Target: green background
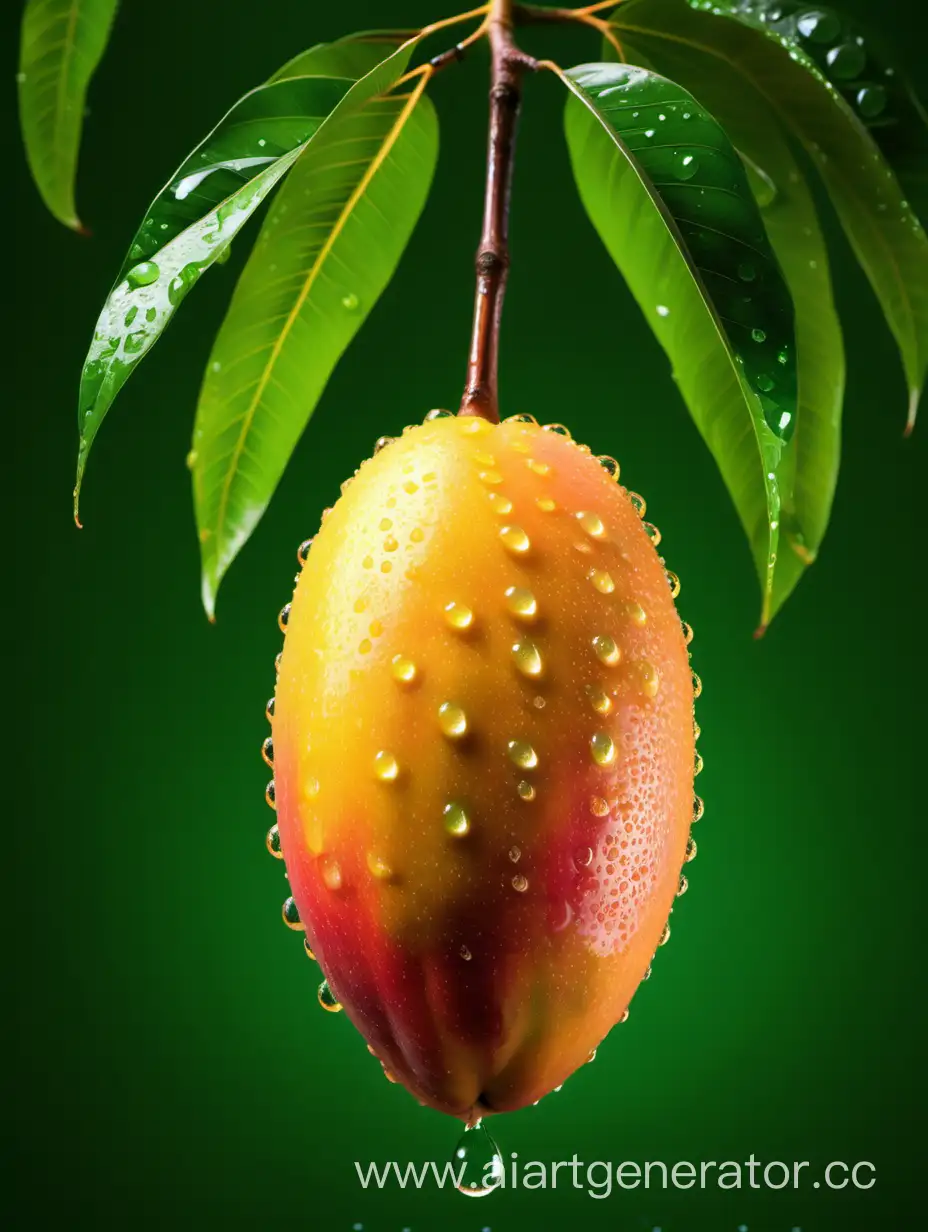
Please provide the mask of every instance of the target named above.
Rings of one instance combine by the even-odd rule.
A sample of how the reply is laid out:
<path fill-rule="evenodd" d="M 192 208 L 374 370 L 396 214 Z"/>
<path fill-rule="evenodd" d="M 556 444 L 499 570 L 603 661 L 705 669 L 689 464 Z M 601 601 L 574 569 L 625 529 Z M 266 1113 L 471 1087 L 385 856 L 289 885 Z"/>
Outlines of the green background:
<path fill-rule="evenodd" d="M 844 467 L 826 551 L 762 643 L 751 640 L 759 603 L 748 551 L 715 468 L 679 400 L 665 360 L 582 213 L 569 177 L 555 80 L 528 82 L 512 216 L 513 267 L 502 345 L 503 411 L 568 422 L 577 438 L 620 458 L 627 483 L 644 494 L 683 586 L 681 612 L 695 626 L 707 811 L 671 942 L 598 1059 L 538 1107 L 494 1122 L 502 1150 L 525 1160 L 802 1160 L 875 1162 L 878 1182 L 870 1192 L 628 1191 L 598 1202 L 573 1189 L 498 1194 L 478 1205 L 450 1192 L 361 1192 L 352 1161 L 448 1159 L 457 1128 L 386 1083 L 349 1022 L 316 1007 L 317 974 L 280 921 L 283 869 L 264 853 L 263 711 L 280 642 L 275 618 L 292 582 L 295 549 L 375 439 L 459 399 L 467 348 L 483 174 L 486 68 L 483 50 L 435 81 L 444 148 L 432 199 L 399 273 L 336 373 L 268 514 L 222 590 L 215 628 L 203 619 L 186 458 L 199 377 L 247 244 L 207 278 L 119 400 L 90 461 L 80 534 L 70 522 L 77 378 L 96 314 L 148 199 L 228 104 L 302 47 L 358 28 L 422 23 L 446 12 L 440 0 L 347 0 L 342 5 L 266 0 L 259 5 L 125 0 L 90 98 L 78 202 L 95 238 L 71 236 L 43 211 L 18 152 L 12 84 L 18 5 L 4 4 L 8 137 L 17 222 L 5 239 L 17 270 L 6 342 L 16 381 L 6 400 L 7 670 L 12 794 L 6 823 L 15 854 L 6 945 L 14 967 L 11 1132 L 16 1196 L 22 1223 L 68 1226 L 267 1227 L 465 1232 L 558 1228 L 775 1232 L 894 1227 L 919 1196 L 924 957 L 919 927 L 924 809 L 916 816 L 916 760 L 924 735 L 924 542 L 915 530 L 925 472 L 925 426 L 903 443 L 905 392 L 893 346 L 846 246 L 833 250 L 850 360 Z M 861 1 L 917 71 L 917 0 L 872 6 Z M 596 58 L 592 39 L 548 29 L 524 41 L 567 62 Z"/>

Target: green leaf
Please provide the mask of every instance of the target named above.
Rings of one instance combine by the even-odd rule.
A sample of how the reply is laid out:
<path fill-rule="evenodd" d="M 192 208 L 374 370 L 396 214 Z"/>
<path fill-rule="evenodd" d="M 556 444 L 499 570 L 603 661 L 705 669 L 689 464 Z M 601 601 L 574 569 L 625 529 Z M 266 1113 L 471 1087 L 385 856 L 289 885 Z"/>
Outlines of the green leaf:
<path fill-rule="evenodd" d="M 82 230 L 74 200 L 74 186 L 87 88 L 107 44 L 118 0 L 28 0 L 23 20 L 18 78 L 20 119 L 30 170 L 43 199 L 51 213 L 69 228 Z"/>
<path fill-rule="evenodd" d="M 325 125 L 291 174 L 271 208 L 214 347 L 204 380 L 194 432 L 194 495 L 202 550 L 204 607 L 212 617 L 219 581 L 257 524 L 335 366 L 391 278 L 425 202 L 438 154 L 437 117 L 423 90 L 428 77 L 421 76 L 409 94 L 372 97 L 368 105 Z M 373 94 L 366 76 L 357 85 Z"/>
<path fill-rule="evenodd" d="M 676 378 L 690 411 L 719 466 L 751 544 L 763 594 L 763 623 L 769 616 L 776 568 L 780 510 L 778 475 L 782 454 L 794 427 L 796 411 L 795 342 L 791 298 L 769 244 L 741 160 L 722 128 L 681 86 L 646 70 L 617 64 L 591 64 L 561 74 L 573 95 L 567 110 L 567 135 L 575 178 L 589 215 L 673 364 Z"/>
<path fill-rule="evenodd" d="M 178 307 L 205 270 L 225 255 L 230 242 L 281 176 L 287 171 L 325 119 L 353 87 L 343 78 L 303 77 L 262 87 L 245 96 L 182 165 L 152 202 L 98 320 L 82 374 L 79 401 L 80 444 L 75 495 L 75 518 L 87 456 L 100 426 L 119 390 L 168 325 Z"/>
<path fill-rule="evenodd" d="M 887 51 L 876 32 L 867 29 L 849 15 L 828 6 L 813 6 L 799 0 L 738 0 L 732 7 L 737 15 L 753 24 L 762 24 L 801 47 L 836 88 L 874 140 L 899 179 L 923 226 L 928 218 L 928 117 L 897 62 Z"/>
<path fill-rule="evenodd" d="M 636 35 L 624 39 L 626 54 L 633 58 L 642 53 L 660 71 L 686 87 L 722 124 L 747 166 L 752 189 L 759 204 L 766 231 L 788 283 L 796 311 L 799 404 L 795 432 L 785 450 L 779 473 L 781 498 L 780 545 L 769 616 L 775 614 L 816 555 L 827 527 L 840 462 L 840 424 L 845 378 L 845 360 L 839 320 L 833 298 L 827 249 L 808 182 L 773 110 L 756 86 L 732 63 L 680 43 Z"/>
<path fill-rule="evenodd" d="M 872 285 L 900 350 L 909 388 L 909 429 L 913 423 L 928 361 L 928 238 L 906 200 L 898 180 L 864 123 L 799 42 L 744 12 L 713 7 L 701 0 L 626 0 L 612 20 L 619 37 L 658 39 L 710 55 L 737 68 L 756 85 L 791 133 L 800 139 L 820 173 L 855 252 Z"/>
<path fill-rule="evenodd" d="M 296 55 L 270 78 L 271 82 L 297 76 L 320 75 L 359 79 L 378 66 L 395 49 L 416 36 L 417 31 L 375 30 L 355 33 L 329 43 L 322 43 Z"/>

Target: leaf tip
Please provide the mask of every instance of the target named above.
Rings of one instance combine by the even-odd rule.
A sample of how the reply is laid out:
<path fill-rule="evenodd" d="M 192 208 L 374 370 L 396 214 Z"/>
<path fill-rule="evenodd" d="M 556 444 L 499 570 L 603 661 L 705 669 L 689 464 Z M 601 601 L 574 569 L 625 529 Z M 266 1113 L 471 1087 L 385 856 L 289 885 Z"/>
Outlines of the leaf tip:
<path fill-rule="evenodd" d="M 765 635 L 769 626 L 768 620 L 762 619 L 762 621 L 755 630 L 753 634 L 753 637 L 755 641 L 761 640 Z"/>
<path fill-rule="evenodd" d="M 213 625 L 216 623 L 215 605 L 216 601 L 217 585 L 215 580 L 210 571 L 204 567 L 201 582 L 201 600 L 208 622 Z"/>
<path fill-rule="evenodd" d="M 914 430 L 920 399 L 921 393 L 921 387 L 912 387 L 909 392 L 909 399 L 907 419 L 903 434 L 904 439 L 910 438 Z"/>

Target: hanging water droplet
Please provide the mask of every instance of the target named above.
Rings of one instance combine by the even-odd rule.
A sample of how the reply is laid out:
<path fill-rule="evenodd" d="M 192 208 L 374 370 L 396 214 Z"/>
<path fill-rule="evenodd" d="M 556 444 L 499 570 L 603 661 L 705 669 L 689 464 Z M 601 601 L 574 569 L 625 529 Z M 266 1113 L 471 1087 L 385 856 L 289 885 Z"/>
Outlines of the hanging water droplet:
<path fill-rule="evenodd" d="M 802 36 L 812 42 L 819 44 L 825 44 L 831 42 L 841 34 L 840 22 L 836 14 L 819 10 L 812 10 L 797 18 L 797 28 Z"/>
<path fill-rule="evenodd" d="M 536 792 L 534 786 L 526 780 L 521 780 L 517 785 L 517 793 L 523 801 L 529 802 L 535 799 Z"/>
<path fill-rule="evenodd" d="M 465 1130 L 456 1147 L 452 1161 L 456 1187 L 462 1194 L 472 1197 L 482 1197 L 488 1195 L 502 1183 L 504 1178 L 504 1164 L 499 1148 L 481 1121 Z"/>
<path fill-rule="evenodd" d="M 393 754 L 385 750 L 380 750 L 375 754 L 373 766 L 375 775 L 380 781 L 392 783 L 397 779 L 399 772 L 399 766 L 397 760 Z"/>
<path fill-rule="evenodd" d="M 291 604 L 287 603 L 279 613 L 278 622 L 281 631 L 285 632 L 288 624 L 291 610 Z"/>
<path fill-rule="evenodd" d="M 832 76 L 842 81 L 850 81 L 858 77 L 863 71 L 866 65 L 866 53 L 862 47 L 854 42 L 845 42 L 829 49 L 826 55 L 826 60 Z"/>
<path fill-rule="evenodd" d="M 391 670 L 394 680 L 403 685 L 410 685 L 417 679 L 417 668 L 414 662 L 402 654 L 396 654 L 391 661 Z"/>
<path fill-rule="evenodd" d="M 869 85 L 861 88 L 857 93 L 855 100 L 859 114 L 867 119 L 873 119 L 880 115 L 885 109 L 888 100 L 886 91 L 881 85 Z"/>
<path fill-rule="evenodd" d="M 674 165 L 674 173 L 679 180 L 688 181 L 693 178 L 698 170 L 699 166 L 697 159 L 691 154 L 677 155 Z"/>
<path fill-rule="evenodd" d="M 688 889 L 688 880 L 685 875 L 681 874 L 676 893 L 676 897 L 679 897 L 686 893 Z"/>
<path fill-rule="evenodd" d="M 301 543 L 297 551 L 297 556 L 298 562 L 301 568 L 305 565 L 308 559 L 311 548 L 314 541 L 313 538 L 308 538 Z"/>
<path fill-rule="evenodd" d="M 342 297 L 341 302 L 346 311 L 353 312 L 357 310 L 359 306 L 359 299 L 357 295 L 353 293 L 347 293 Z"/>
<path fill-rule="evenodd" d="M 537 420 L 531 414 L 525 413 L 521 413 L 507 417 L 502 421 L 505 423 L 525 423 L 537 425 Z"/>
<path fill-rule="evenodd" d="M 267 785 L 265 792 L 265 800 L 269 807 L 276 810 L 276 792 L 274 779 L 272 779 Z"/>
<path fill-rule="evenodd" d="M 267 736 L 262 745 L 262 757 L 266 764 L 273 768 L 273 740 L 271 736 Z"/>
<path fill-rule="evenodd" d="M 683 632 L 685 644 L 688 645 L 692 643 L 694 634 L 692 627 L 686 622 L 682 622 L 681 626 Z"/>
<path fill-rule="evenodd" d="M 266 844 L 268 852 L 274 857 L 278 859 L 283 859 L 283 857 L 278 826 L 275 822 L 268 831 L 266 837 Z"/>
<path fill-rule="evenodd" d="M 607 732 L 595 732 L 591 738 L 590 743 L 591 754 L 595 763 L 602 767 L 609 767 L 615 762 L 616 750 L 612 739 Z"/>
<path fill-rule="evenodd" d="M 454 837 L 464 837 L 469 833 L 471 824 L 469 817 L 464 808 L 459 804 L 453 801 L 445 804 L 442 815 L 444 828 L 447 833 Z"/>
<path fill-rule="evenodd" d="M 695 823 L 701 820 L 704 814 L 705 808 L 704 801 L 698 796 L 694 796 L 692 815 L 692 822 Z"/>
<path fill-rule="evenodd" d="M 695 840 L 691 836 L 688 840 L 685 853 L 685 862 L 690 862 L 697 856 L 697 845 Z"/>
<path fill-rule="evenodd" d="M 265 715 L 269 722 L 273 719 L 275 707 L 275 698 L 272 697 L 266 702 Z"/>
<path fill-rule="evenodd" d="M 592 640 L 593 649 L 600 661 L 609 666 L 614 666 L 620 661 L 621 651 L 613 638 L 608 635 L 596 635 Z"/>
<path fill-rule="evenodd" d="M 694 758 L 694 777 L 698 776 L 704 769 L 704 760 L 701 755 L 697 752 Z"/>
<path fill-rule="evenodd" d="M 160 269 L 154 261 L 143 261 L 132 267 L 125 276 L 130 288 L 135 289 L 150 285 L 160 277 Z"/>
<path fill-rule="evenodd" d="M 671 934 L 671 930 L 669 921 L 667 921 L 664 926 L 658 941 L 658 946 L 662 946 L 666 945 L 670 938 Z"/>
<path fill-rule="evenodd" d="M 642 526 L 655 548 L 660 545 L 662 537 L 659 529 L 654 524 L 647 521 L 643 521 Z"/>
<path fill-rule="evenodd" d="M 446 622 L 457 631 L 466 631 L 472 626 L 474 618 L 473 611 L 465 605 L 452 601 L 445 605 L 444 614 Z"/>
<path fill-rule="evenodd" d="M 454 418 L 454 412 L 444 409 L 436 408 L 429 411 L 425 417 L 425 422 L 431 422 L 439 419 L 448 418 Z"/>
<path fill-rule="evenodd" d="M 320 1006 L 325 1010 L 333 1013 L 341 1011 L 343 1007 L 330 988 L 327 980 L 323 980 L 318 989 L 317 996 Z"/>
<path fill-rule="evenodd" d="M 384 435 L 378 438 L 373 449 L 373 454 L 376 455 L 393 442 L 396 438 Z"/>
<path fill-rule="evenodd" d="M 521 527 L 514 525 L 507 525 L 500 528 L 499 535 L 505 547 L 515 555 L 525 555 L 529 550 L 531 545 L 529 537 Z"/>
<path fill-rule="evenodd" d="M 700 698 L 702 691 L 702 682 L 699 676 L 694 671 L 692 674 L 692 681 L 694 698 Z"/>
<path fill-rule="evenodd" d="M 295 901 L 291 895 L 284 902 L 282 908 L 282 916 L 285 923 L 288 927 L 294 930 L 303 930 L 303 925 Z"/>
<path fill-rule="evenodd" d="M 304 935 L 303 943 L 305 955 L 311 960 L 315 961 L 315 954 L 312 948 L 308 937 Z"/>
<path fill-rule="evenodd" d="M 537 768 L 538 762 L 537 754 L 531 744 L 523 740 L 510 740 L 507 745 L 508 755 L 514 764 L 525 770 L 532 770 Z"/>
<path fill-rule="evenodd" d="M 444 735 L 451 739 L 460 739 L 467 733 L 468 723 L 464 710 L 457 704 L 446 700 L 439 706 L 438 715 L 439 726 Z"/>
<path fill-rule="evenodd" d="M 511 650 L 514 663 L 518 671 L 531 678 L 537 678 L 541 676 L 543 671 L 543 661 L 539 650 L 532 641 L 525 639 L 513 643 Z"/>
<path fill-rule="evenodd" d="M 617 481 L 620 476 L 620 464 L 616 459 L 608 455 L 600 455 L 597 459 L 600 465 L 610 477 Z"/>
<path fill-rule="evenodd" d="M 673 572 L 668 570 L 664 572 L 671 591 L 671 596 L 675 599 L 679 596 L 681 589 L 680 578 Z"/>
<path fill-rule="evenodd" d="M 543 430 L 569 439 L 572 439 L 570 431 L 565 425 L 558 423 L 544 425 Z"/>

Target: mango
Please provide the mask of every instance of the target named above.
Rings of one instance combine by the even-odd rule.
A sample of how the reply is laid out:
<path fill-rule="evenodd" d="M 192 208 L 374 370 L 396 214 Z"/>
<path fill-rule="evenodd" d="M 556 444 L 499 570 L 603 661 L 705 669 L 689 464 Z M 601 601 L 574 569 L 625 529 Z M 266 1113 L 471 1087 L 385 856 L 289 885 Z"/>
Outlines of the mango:
<path fill-rule="evenodd" d="M 292 893 L 284 912 L 326 974 L 319 998 L 327 1009 L 343 1008 L 390 1076 L 421 1102 L 467 1122 L 536 1102 L 567 1079 L 623 1016 L 667 928 L 683 865 L 696 852 L 689 830 L 702 805 L 694 794 L 694 683 L 687 646 L 691 634 L 674 607 L 678 582 L 656 553 L 657 531 L 642 520 L 643 502 L 618 483 L 618 464 L 574 443 L 566 429 L 519 416 L 500 424 L 433 413 L 425 423 L 388 442 L 350 479 L 312 544 L 281 622 L 285 630 L 268 745 L 277 822 L 271 845 L 284 859 Z"/>

